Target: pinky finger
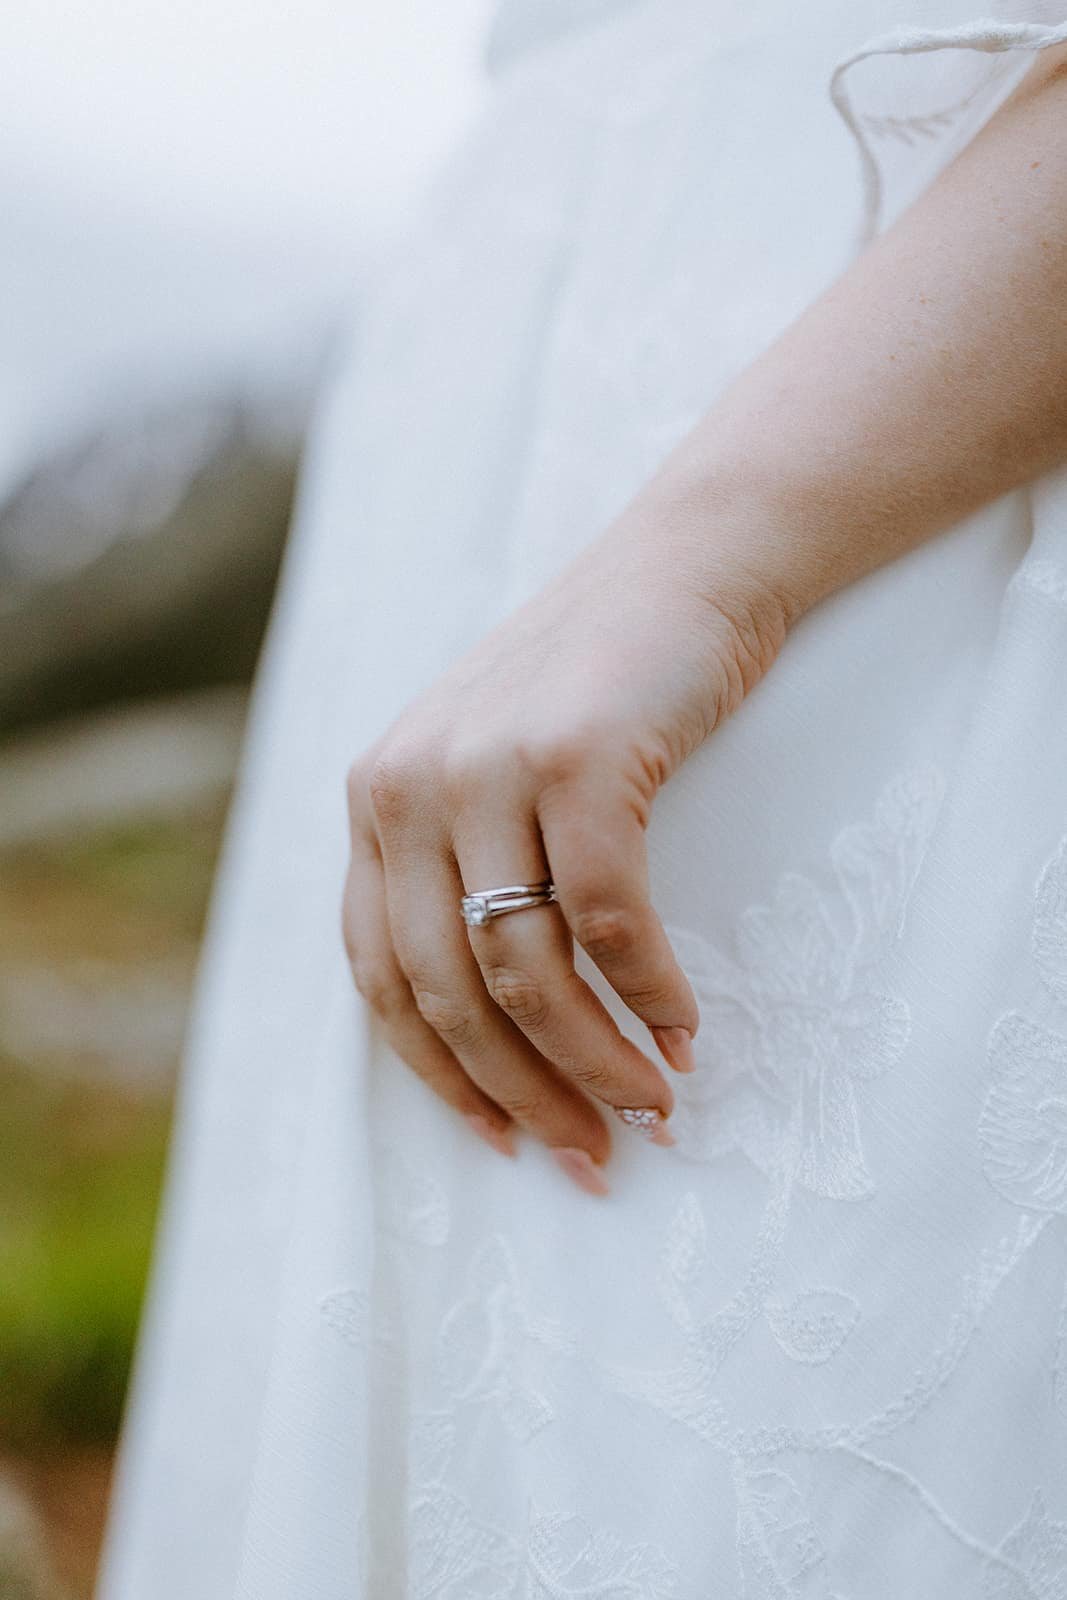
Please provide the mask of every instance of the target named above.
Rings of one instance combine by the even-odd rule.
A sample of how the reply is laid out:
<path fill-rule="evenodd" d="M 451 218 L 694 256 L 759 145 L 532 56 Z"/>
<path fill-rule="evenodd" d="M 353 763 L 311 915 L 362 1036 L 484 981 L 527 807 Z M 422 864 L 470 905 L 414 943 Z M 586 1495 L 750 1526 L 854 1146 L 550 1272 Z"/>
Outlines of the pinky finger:
<path fill-rule="evenodd" d="M 388 925 L 383 870 L 374 844 L 355 840 L 343 898 L 342 923 L 346 950 L 356 987 L 373 1011 L 390 1046 L 438 1096 L 464 1116 L 474 1131 L 501 1154 L 515 1155 L 515 1126 L 511 1118 L 472 1081 L 441 1039 L 418 1012 L 408 980 L 397 962 Z"/>

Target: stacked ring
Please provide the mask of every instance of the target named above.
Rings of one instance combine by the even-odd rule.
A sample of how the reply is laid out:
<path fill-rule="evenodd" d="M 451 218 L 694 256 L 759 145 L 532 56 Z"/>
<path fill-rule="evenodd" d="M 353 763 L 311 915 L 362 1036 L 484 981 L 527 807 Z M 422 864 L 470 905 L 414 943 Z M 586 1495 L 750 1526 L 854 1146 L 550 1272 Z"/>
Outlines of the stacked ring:
<path fill-rule="evenodd" d="M 556 899 L 554 884 L 549 879 L 537 884 L 521 884 L 484 890 L 464 895 L 460 902 L 461 915 L 468 926 L 480 926 L 497 916 L 552 902 Z"/>

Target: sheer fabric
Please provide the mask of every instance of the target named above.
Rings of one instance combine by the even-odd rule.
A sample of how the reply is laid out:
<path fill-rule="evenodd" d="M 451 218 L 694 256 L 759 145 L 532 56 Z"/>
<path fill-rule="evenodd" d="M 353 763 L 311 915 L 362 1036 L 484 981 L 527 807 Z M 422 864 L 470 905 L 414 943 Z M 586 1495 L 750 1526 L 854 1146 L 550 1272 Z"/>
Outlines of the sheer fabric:
<path fill-rule="evenodd" d="M 393 1056 L 350 987 L 337 932 L 347 763 L 469 640 L 531 592 L 615 514 L 725 384 L 845 266 L 861 235 L 915 194 L 989 114 L 1041 47 L 1067 36 L 1055 5 L 975 23 L 954 3 L 901 15 L 882 0 L 835 0 L 812 7 L 660 0 L 653 4 L 509 9 L 494 34 L 495 92 L 485 121 L 442 179 L 420 227 L 387 263 L 317 429 L 213 917 L 105 1571 L 103 1600 L 394 1600 L 563 1600 L 900 1600 L 1056 1600 L 1067 1592 L 1067 654 L 1067 474 L 1051 474 L 837 596 L 800 624 L 768 678 L 658 798 L 649 834 L 653 890 L 702 1005 L 697 1074 L 676 1084 L 679 1148 L 656 1150 L 619 1131 L 609 1200 L 573 1192 L 532 1144 L 513 1165 L 482 1148 Z M 648 1040 L 583 960 L 581 967 L 635 1040 Z"/>

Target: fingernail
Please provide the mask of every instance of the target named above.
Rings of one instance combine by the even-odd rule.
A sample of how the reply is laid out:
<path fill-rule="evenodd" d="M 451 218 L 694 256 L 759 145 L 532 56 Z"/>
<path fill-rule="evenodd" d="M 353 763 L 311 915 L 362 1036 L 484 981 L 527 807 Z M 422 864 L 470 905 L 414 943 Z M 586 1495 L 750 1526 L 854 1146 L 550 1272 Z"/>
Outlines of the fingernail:
<path fill-rule="evenodd" d="M 496 1126 L 479 1113 L 465 1114 L 465 1119 L 476 1134 L 494 1149 L 505 1156 L 515 1157 L 514 1128 Z"/>
<path fill-rule="evenodd" d="M 655 1026 L 650 1029 L 662 1054 L 670 1066 L 680 1073 L 689 1073 L 695 1070 L 696 1062 L 691 1037 L 687 1029 L 675 1026 Z"/>
<path fill-rule="evenodd" d="M 564 1173 L 588 1194 L 599 1196 L 607 1195 L 610 1191 L 605 1179 L 587 1152 L 577 1148 L 553 1148 L 550 1152 Z"/>
<path fill-rule="evenodd" d="M 662 1113 L 657 1108 L 644 1108 L 612 1107 L 616 1115 L 626 1124 L 652 1143 L 665 1147 L 673 1146 L 676 1142 L 667 1127 Z"/>

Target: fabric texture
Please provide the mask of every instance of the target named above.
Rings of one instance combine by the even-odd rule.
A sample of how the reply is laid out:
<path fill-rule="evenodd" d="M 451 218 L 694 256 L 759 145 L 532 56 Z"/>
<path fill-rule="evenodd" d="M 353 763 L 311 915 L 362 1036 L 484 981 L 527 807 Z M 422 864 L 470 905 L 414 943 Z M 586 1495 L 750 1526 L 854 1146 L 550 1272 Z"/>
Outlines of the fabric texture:
<path fill-rule="evenodd" d="M 565 1600 L 1061 1600 L 1067 1583 L 1067 473 L 1051 474 L 836 596 L 800 623 L 765 682 L 662 792 L 649 831 L 653 896 L 700 998 L 699 1071 L 675 1086 L 679 1147 L 663 1152 L 619 1130 L 608 1200 L 580 1195 L 532 1143 L 512 1165 L 481 1146 L 388 1050 L 350 984 L 338 936 L 346 764 L 479 632 L 529 594 L 620 509 L 722 387 L 848 263 L 858 236 L 922 189 L 1065 24 L 1055 5 L 975 22 L 951 2 L 898 14 L 886 0 L 823 0 L 799 14 L 782 0 L 582 6 L 579 26 L 531 27 L 528 3 L 498 31 L 492 104 L 381 277 L 317 427 L 212 921 L 101 1592 L 103 1600 Z M 583 959 L 579 965 L 633 1039 L 649 1040 Z"/>

